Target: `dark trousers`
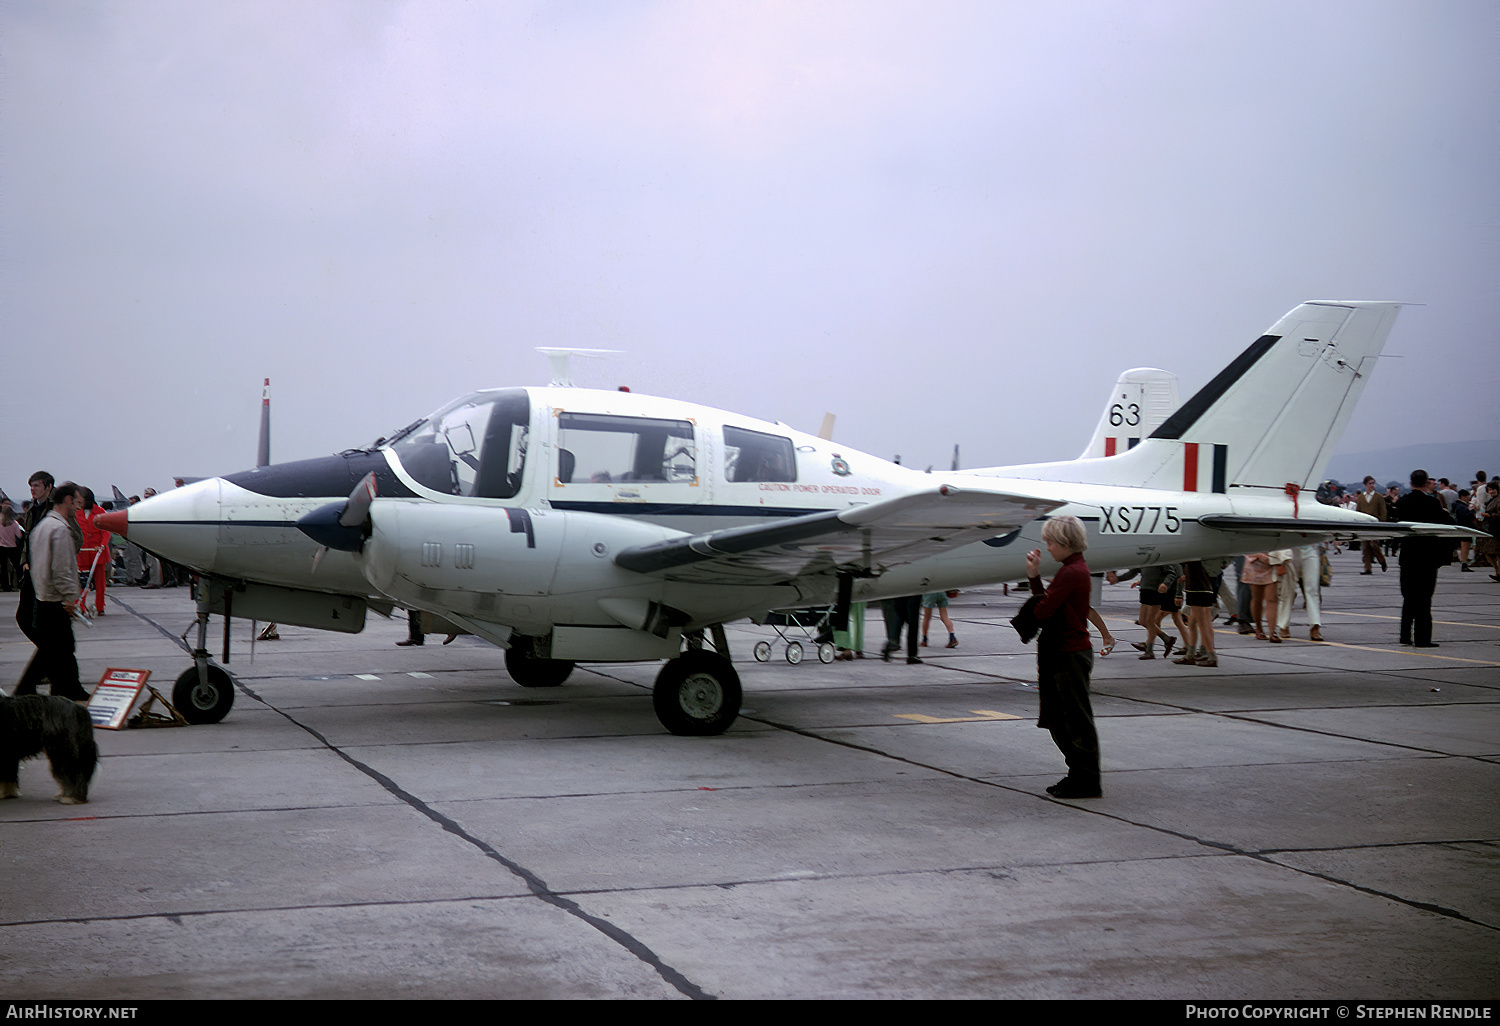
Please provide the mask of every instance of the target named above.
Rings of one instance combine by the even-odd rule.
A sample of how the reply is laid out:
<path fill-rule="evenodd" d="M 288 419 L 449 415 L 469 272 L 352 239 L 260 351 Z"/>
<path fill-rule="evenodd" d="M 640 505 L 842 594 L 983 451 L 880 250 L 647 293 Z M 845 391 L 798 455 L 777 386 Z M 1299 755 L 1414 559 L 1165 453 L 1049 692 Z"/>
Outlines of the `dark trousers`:
<path fill-rule="evenodd" d="M 20 574 L 19 566 L 21 548 L 18 546 L 0 547 L 0 590 L 11 591 L 18 587 Z"/>
<path fill-rule="evenodd" d="M 29 570 L 22 571 L 15 619 L 18 626 L 24 635 L 35 644 L 37 643 L 34 626 L 36 601 L 34 586 Z"/>
<path fill-rule="evenodd" d="M 52 695 L 73 699 L 86 699 L 88 695 L 81 686 L 75 654 L 75 644 L 71 626 L 71 620 L 64 603 L 37 601 L 31 636 L 38 647 L 14 690 L 15 695 L 35 694 L 42 678 L 49 680 Z"/>
<path fill-rule="evenodd" d="M 1426 645 L 1432 642 L 1432 621 L 1431 604 L 1436 584 L 1438 566 L 1426 561 L 1411 561 L 1400 564 L 1400 588 L 1403 599 L 1400 624 L 1400 643 Z"/>
<path fill-rule="evenodd" d="M 1100 779 L 1099 749 L 1088 690 L 1094 655 L 1090 650 L 1068 653 L 1039 650 L 1038 659 L 1040 710 L 1038 726 L 1049 730 L 1068 767 L 1068 778 L 1082 785 L 1096 785 Z"/>
<path fill-rule="evenodd" d="M 902 626 L 906 626 L 908 630 L 908 657 L 916 658 L 918 649 L 918 637 L 921 603 L 920 595 L 882 600 L 882 610 L 885 621 L 887 637 L 886 649 L 891 652 L 899 651 L 900 644 Z"/>

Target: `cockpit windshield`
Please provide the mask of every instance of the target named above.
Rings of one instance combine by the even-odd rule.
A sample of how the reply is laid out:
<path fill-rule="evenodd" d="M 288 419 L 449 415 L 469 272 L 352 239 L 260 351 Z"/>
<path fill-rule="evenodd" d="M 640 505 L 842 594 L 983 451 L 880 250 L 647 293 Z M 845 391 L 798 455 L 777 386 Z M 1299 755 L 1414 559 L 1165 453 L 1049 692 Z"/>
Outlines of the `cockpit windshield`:
<path fill-rule="evenodd" d="M 445 494 L 491 498 L 512 498 L 520 491 L 528 444 L 530 413 L 529 397 L 523 388 L 475 393 L 458 399 L 412 428 L 398 435 L 391 448 L 408 474 L 423 486 Z"/>

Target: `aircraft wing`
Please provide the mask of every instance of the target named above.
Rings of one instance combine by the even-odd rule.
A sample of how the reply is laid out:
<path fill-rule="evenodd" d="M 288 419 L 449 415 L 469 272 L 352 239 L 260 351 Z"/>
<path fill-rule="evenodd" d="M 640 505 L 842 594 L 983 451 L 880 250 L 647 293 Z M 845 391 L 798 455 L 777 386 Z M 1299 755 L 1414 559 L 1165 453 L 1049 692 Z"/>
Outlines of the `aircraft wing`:
<path fill-rule="evenodd" d="M 1295 533 L 1349 540 L 1375 540 L 1414 537 L 1466 540 L 1487 537 L 1485 532 L 1453 525 L 1410 522 L 1377 522 L 1366 525 L 1337 520 L 1244 516 L 1228 514 L 1213 514 L 1200 517 L 1198 522 L 1203 526 L 1226 532 L 1256 535 L 1277 535 Z"/>
<path fill-rule="evenodd" d="M 843 510 L 809 514 L 770 524 L 737 527 L 630 548 L 618 553 L 614 561 L 622 568 L 645 574 L 660 574 L 670 580 L 718 584 L 768 584 L 835 570 L 878 571 L 1011 531 L 1066 504 L 1055 500 L 967 486 L 940 485 L 927 490 Z"/>

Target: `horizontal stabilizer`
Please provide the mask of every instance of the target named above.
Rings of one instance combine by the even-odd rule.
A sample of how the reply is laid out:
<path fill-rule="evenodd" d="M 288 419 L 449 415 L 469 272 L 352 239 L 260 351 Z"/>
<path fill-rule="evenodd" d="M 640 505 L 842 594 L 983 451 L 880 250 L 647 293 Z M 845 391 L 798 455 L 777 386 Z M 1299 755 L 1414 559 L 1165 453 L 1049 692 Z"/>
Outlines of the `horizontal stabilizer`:
<path fill-rule="evenodd" d="M 1447 538 L 1459 541 L 1488 537 L 1485 533 L 1473 529 L 1441 524 L 1406 522 L 1387 522 L 1371 521 L 1368 525 L 1342 520 L 1245 516 L 1225 514 L 1213 514 L 1200 517 L 1198 522 L 1203 526 L 1219 531 L 1256 535 L 1308 534 L 1321 537 L 1357 540 L 1375 540 L 1406 537 Z"/>
<path fill-rule="evenodd" d="M 1124 371 L 1112 389 L 1099 422 L 1089 443 L 1079 458 L 1086 459 L 1114 456 L 1132 449 L 1162 425 L 1179 407 L 1178 378 L 1169 371 L 1142 367 Z"/>

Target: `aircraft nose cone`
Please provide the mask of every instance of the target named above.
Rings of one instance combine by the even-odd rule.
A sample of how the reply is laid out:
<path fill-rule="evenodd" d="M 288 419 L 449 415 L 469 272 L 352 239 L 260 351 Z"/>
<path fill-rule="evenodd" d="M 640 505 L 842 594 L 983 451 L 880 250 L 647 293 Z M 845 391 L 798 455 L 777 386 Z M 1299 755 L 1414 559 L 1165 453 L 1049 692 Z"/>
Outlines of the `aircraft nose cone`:
<path fill-rule="evenodd" d="M 159 494 L 128 509 L 128 536 L 131 542 L 153 554 L 202 572 L 212 572 L 218 554 L 220 529 L 223 518 L 221 497 L 222 479 L 212 478 Z"/>
<path fill-rule="evenodd" d="M 116 511 L 102 514 L 96 518 L 95 523 L 98 528 L 109 533 L 126 536 L 128 525 L 128 511 Z"/>

